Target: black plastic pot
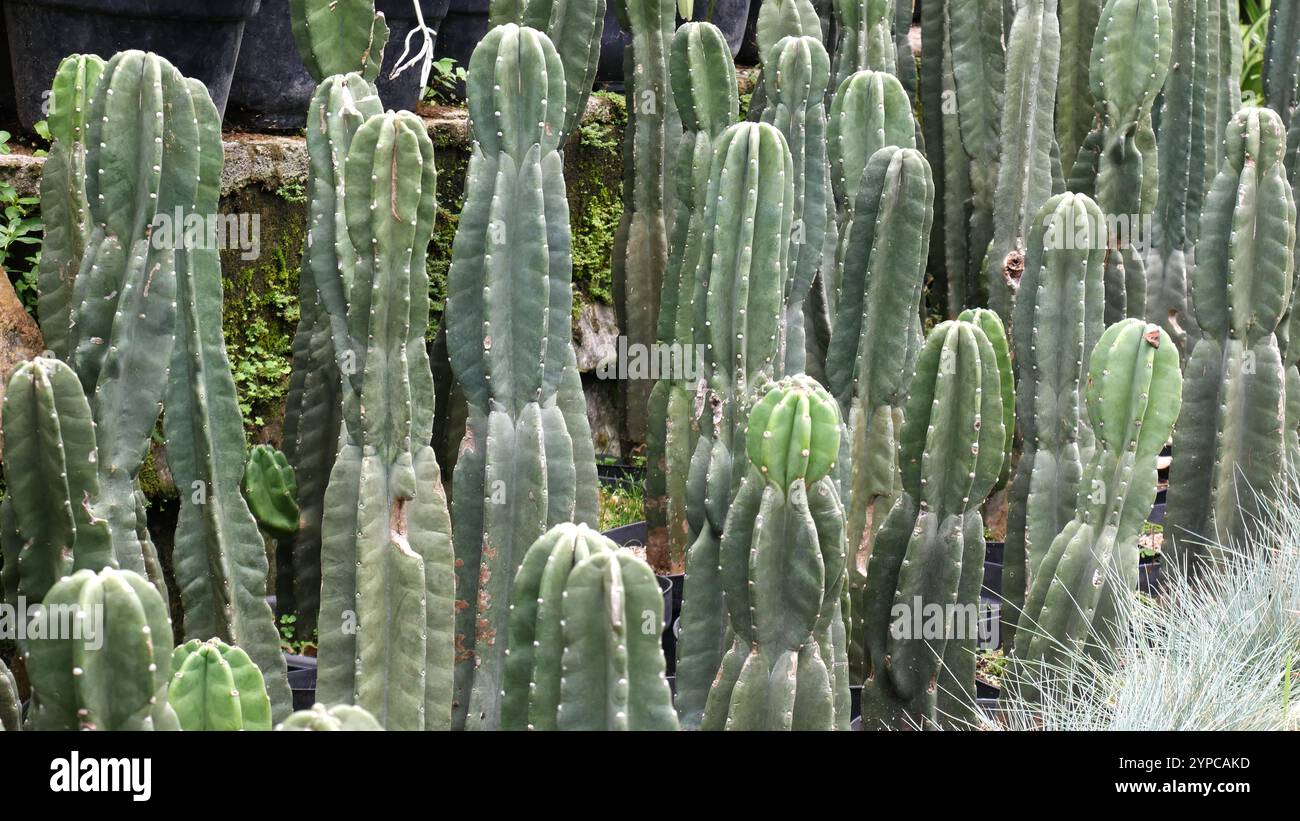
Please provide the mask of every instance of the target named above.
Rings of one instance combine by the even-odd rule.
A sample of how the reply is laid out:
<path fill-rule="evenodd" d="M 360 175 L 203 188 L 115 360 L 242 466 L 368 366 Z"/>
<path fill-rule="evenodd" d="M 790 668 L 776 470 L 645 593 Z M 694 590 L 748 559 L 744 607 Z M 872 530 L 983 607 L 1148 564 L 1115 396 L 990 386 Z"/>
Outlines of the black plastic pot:
<path fill-rule="evenodd" d="M 1149 515 L 1148 520 L 1151 524 L 1162 525 L 1165 520 L 1166 514 L 1166 505 L 1163 499 L 1159 499 L 1153 507 L 1152 511 Z"/>
<path fill-rule="evenodd" d="M 302 63 L 293 38 L 287 0 L 261 0 L 260 10 L 246 28 L 240 56 L 231 85 L 227 121 L 254 130 L 297 130 L 305 125 L 307 110 L 316 84 Z M 420 99 L 419 66 L 412 66 L 393 79 L 390 75 L 403 51 L 406 38 L 417 24 L 413 3 L 409 0 L 378 0 L 375 7 L 385 15 L 390 32 L 377 85 L 384 107 L 395 110 L 414 110 Z M 447 11 L 449 0 L 421 0 L 420 6 L 426 24 L 437 32 Z M 421 38 L 417 34 L 412 40 L 412 54 L 418 48 Z"/>
<path fill-rule="evenodd" d="M 1161 585 L 1161 570 L 1163 565 L 1157 560 L 1139 564 L 1139 573 L 1138 588 L 1141 593 L 1149 596 L 1153 596 L 1158 593 Z"/>
<path fill-rule="evenodd" d="M 435 59 L 452 58 L 457 66 L 468 69 L 469 61 L 475 47 L 488 31 L 489 0 L 450 0 L 436 43 Z M 464 87 L 461 83 L 454 93 L 464 97 Z"/>
<path fill-rule="evenodd" d="M 624 525 L 604 532 L 601 534 L 621 547 L 638 546 L 645 546 L 647 537 L 647 522 L 642 521 Z"/>
<path fill-rule="evenodd" d="M 597 80 L 609 85 L 620 85 L 624 78 L 624 52 L 631 40 L 631 35 L 622 31 L 612 5 L 607 5 L 597 76 Z M 711 0 L 714 4 L 710 22 L 719 28 L 730 47 L 733 57 L 741 50 L 751 13 L 756 15 L 759 2 L 748 0 Z M 708 15 L 710 0 L 696 0 L 695 7 L 696 19 L 703 21 Z M 676 23 L 679 27 L 685 21 L 678 16 Z"/>
<path fill-rule="evenodd" d="M 598 479 L 602 485 L 637 484 L 644 482 L 646 471 L 645 466 L 622 463 L 604 462 L 597 461 L 597 468 Z"/>
<path fill-rule="evenodd" d="M 676 655 L 676 649 L 680 631 L 680 619 L 675 619 L 670 622 L 662 634 L 662 645 L 666 662 L 666 672 L 669 677 L 675 675 Z"/>
<path fill-rule="evenodd" d="M 313 657 L 295 655 L 286 653 L 285 658 L 288 669 L 288 680 L 292 695 L 292 705 L 294 710 L 310 709 L 315 702 L 315 694 L 317 679 L 317 659 Z"/>
<path fill-rule="evenodd" d="M 1000 542 L 986 541 L 986 551 L 985 560 L 1000 564 L 1004 563 L 1004 554 L 1005 542 Z"/>
<path fill-rule="evenodd" d="M 93 53 L 107 59 L 121 50 L 138 49 L 155 52 L 171 62 L 185 75 L 205 84 L 219 112 L 224 112 L 246 21 L 255 15 L 260 0 L 229 0 L 219 3 L 197 3 L 190 0 L 6 0 L 5 11 L 18 116 L 23 126 L 30 129 L 46 116 L 47 93 L 60 60 L 72 53 Z"/>
<path fill-rule="evenodd" d="M 861 697 L 863 685 L 849 685 L 850 697 L 850 712 L 851 720 L 855 721 L 859 720 L 861 713 Z"/>

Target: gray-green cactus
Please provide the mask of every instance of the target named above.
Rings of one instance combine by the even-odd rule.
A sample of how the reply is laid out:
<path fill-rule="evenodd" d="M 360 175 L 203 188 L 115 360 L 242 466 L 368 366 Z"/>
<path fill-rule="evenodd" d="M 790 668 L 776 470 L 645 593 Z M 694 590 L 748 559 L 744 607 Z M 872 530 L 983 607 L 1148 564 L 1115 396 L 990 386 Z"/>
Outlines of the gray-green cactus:
<path fill-rule="evenodd" d="M 560 730 L 677 730 L 660 641 L 663 625 L 663 596 L 650 566 L 584 525 L 558 524 L 541 537 L 526 551 L 515 580 L 509 619 L 509 655 L 506 661 L 501 712 L 501 729 Z"/>
<path fill-rule="evenodd" d="M 760 65 L 764 67 L 772 48 L 785 37 L 813 36 L 824 42 L 826 33 L 823 19 L 819 15 L 819 11 L 811 0 L 756 0 L 761 3 L 756 23 L 755 36 Z M 760 73 L 751 97 L 748 116 L 751 121 L 760 121 L 768 102 L 768 92 L 766 78 Z"/>
<path fill-rule="evenodd" d="M 804 372 L 807 358 L 805 305 L 815 280 L 837 245 L 836 224 L 827 148 L 826 88 L 831 69 L 829 58 L 819 39 L 811 36 L 786 37 L 775 45 L 766 58 L 768 103 L 761 120 L 777 127 L 785 138 L 792 155 L 794 174 L 794 210 L 791 241 L 791 269 L 786 280 L 784 319 L 785 339 L 784 373 Z"/>
<path fill-rule="evenodd" d="M 38 311 L 43 338 L 48 349 L 65 360 L 71 356 L 71 346 L 74 282 L 84 254 L 89 227 L 89 213 L 85 190 L 85 169 L 86 123 L 94 91 L 106 64 L 96 55 L 73 55 L 64 59 L 57 69 L 49 98 L 48 126 L 52 144 L 41 175 L 41 213 L 46 226 L 38 272 Z"/>
<path fill-rule="evenodd" d="M 660 308 L 659 302 L 669 255 L 668 240 L 669 218 L 675 209 L 676 188 L 669 183 L 675 165 L 681 130 L 669 78 L 669 53 L 675 25 L 674 4 L 660 0 L 612 0 L 619 22 L 632 39 L 624 52 L 626 96 L 629 103 L 624 152 L 624 211 L 616 234 L 611 271 L 619 329 L 629 345 L 642 346 L 648 350 L 655 344 Z M 654 383 L 645 378 L 623 380 L 619 386 L 628 437 L 638 441 L 645 440 L 647 420 L 645 412 Z"/>
<path fill-rule="evenodd" d="M 908 388 L 921 341 L 920 306 L 933 210 L 934 182 L 927 160 L 912 148 L 886 147 L 875 153 L 862 176 L 854 216 L 844 241 L 841 293 L 827 357 L 827 379 L 848 428 L 848 442 L 841 446 L 841 465 L 847 461 L 851 467 L 846 478 L 841 466 L 841 489 L 848 497 L 847 507 L 850 668 L 856 682 L 865 677 L 866 662 L 864 625 L 866 573 L 876 533 L 900 490 L 898 440 Z"/>
<path fill-rule="evenodd" d="M 884 71 L 892 74 L 898 72 L 898 55 L 893 36 L 896 0 L 836 0 L 833 4 L 836 25 L 832 72 L 832 92 L 853 73 L 862 70 Z"/>
<path fill-rule="evenodd" d="M 837 405 L 819 384 L 807 376 L 793 376 L 779 382 L 756 403 L 749 416 L 745 445 L 746 474 L 730 507 L 720 553 L 720 571 L 732 638 L 708 697 L 701 729 L 758 730 L 827 730 L 848 728 L 848 670 L 841 605 L 846 563 L 844 512 L 832 471 L 838 455 L 842 426 Z"/>
<path fill-rule="evenodd" d="M 781 320 L 794 204 L 792 156 L 779 129 L 763 123 L 739 123 L 728 128 L 717 140 L 708 180 L 704 216 L 705 231 L 696 283 L 697 337 L 705 347 L 705 384 L 697 398 L 701 435 L 693 454 L 688 484 L 688 521 L 693 539 L 688 553 L 678 652 L 676 708 L 685 728 L 699 727 L 709 690 L 726 648 L 725 608 L 721 594 L 719 549 L 730 503 L 743 475 L 744 460 L 740 457 L 747 413 L 746 398 L 753 386 L 778 375 L 783 361 Z"/>
<path fill-rule="evenodd" d="M 31 604 L 39 603 L 60 579 L 79 569 L 97 570 L 116 565 L 108 524 L 98 512 L 101 497 L 95 429 L 90 408 L 74 372 L 60 360 L 39 357 L 17 367 L 7 386 L 3 407 L 3 427 L 6 441 L 5 464 L 6 494 L 0 509 L 4 600 L 16 608 L 22 599 Z"/>
<path fill-rule="evenodd" d="M 167 690 L 171 675 L 169 658 L 172 629 L 163 600 L 151 583 L 132 571 L 104 568 L 97 573 L 88 569 L 79 570 L 52 586 L 34 618 L 37 622 L 32 629 L 49 638 L 28 639 L 23 652 L 33 692 L 29 720 L 34 730 L 179 730 L 176 715 L 168 703 Z M 72 632 L 59 627 L 73 625 Z"/>
<path fill-rule="evenodd" d="M 1300 98 L 1300 5 L 1280 1 L 1271 4 L 1267 38 L 1262 75 L 1264 90 L 1264 102 L 1282 118 L 1284 124 L 1289 126 Z"/>
<path fill-rule="evenodd" d="M 351 242 L 342 205 L 343 169 L 354 133 L 367 118 L 383 111 L 376 89 L 360 75 L 354 73 L 327 78 L 315 91 L 307 118 L 308 174 L 308 229 L 304 244 L 299 291 L 301 314 L 293 342 L 293 365 L 286 404 L 283 441 L 286 457 L 296 473 L 301 526 L 293 540 L 288 566 L 278 568 L 278 578 L 293 580 L 291 586 L 280 585 L 282 591 L 292 594 L 292 600 L 279 603 L 283 610 L 297 612 L 297 627 L 307 636 L 315 630 L 320 607 L 322 526 L 325 493 L 338 450 L 342 419 L 342 390 L 336 346 L 346 352 L 347 326 L 346 284 L 355 278 L 356 252 Z"/>
<path fill-rule="evenodd" d="M 181 729 L 187 731 L 271 730 L 272 724 L 272 710 L 262 673 L 243 650 L 229 645 L 219 639 L 204 641 L 193 639 L 178 647 L 172 653 L 170 667 L 172 677 L 168 689 L 168 701 L 177 716 Z"/>
<path fill-rule="evenodd" d="M 289 10 L 293 34 L 300 58 L 318 84 L 332 76 L 359 72 L 371 83 L 377 78 L 383 61 L 383 54 L 389 32 L 383 14 L 376 12 L 374 0 L 289 0 Z"/>
<path fill-rule="evenodd" d="M 468 80 L 470 116 L 475 142 L 466 184 L 466 201 L 455 237 L 448 286 L 447 337 L 450 362 L 468 404 L 468 424 L 453 478 L 457 572 L 455 727 L 494 728 L 498 724 L 507 635 L 505 626 L 514 571 L 528 547 L 550 526 L 566 520 L 594 524 L 596 499 L 594 460 L 571 339 L 572 294 L 569 219 L 559 144 L 564 118 L 565 79 L 560 59 L 548 37 L 532 29 L 509 24 L 492 29 L 471 57 Z"/>
<path fill-rule="evenodd" d="M 1146 317 L 1146 246 L 1150 236 L 1159 187 L 1158 149 L 1152 121 L 1152 108 L 1164 85 L 1172 59 L 1173 25 L 1168 0 L 1107 0 L 1098 25 L 1092 53 L 1091 84 L 1099 122 L 1086 139 L 1070 175 L 1070 190 L 1092 195 L 1117 229 L 1112 231 L 1106 263 L 1107 321 L 1113 323 L 1125 316 Z"/>
<path fill-rule="evenodd" d="M 1069 163 L 1077 156 L 1087 135 L 1093 130 L 1096 116 L 1090 76 L 1095 35 L 1099 25 L 1105 0 L 1075 0 L 1058 5 L 1058 14 L 1061 38 L 1060 61 L 1056 106 L 1056 130 L 1061 156 Z M 1189 3 L 1175 3 L 1175 6 L 1195 7 L 1199 2 L 1202 6 L 1206 0 L 1193 0 Z"/>
<path fill-rule="evenodd" d="M 1221 556 L 1220 549 L 1203 543 L 1238 546 L 1259 520 L 1262 503 L 1277 494 L 1284 458 L 1284 370 L 1276 332 L 1288 306 L 1294 285 L 1296 205 L 1283 163 L 1286 136 L 1280 116 L 1268 108 L 1246 108 L 1233 117 L 1226 142 L 1226 160 L 1214 182 L 1205 205 L 1192 288 L 1192 302 L 1201 334 L 1187 363 L 1183 405 L 1174 442 L 1175 460 L 1171 471 L 1166 528 L 1178 559 L 1198 563 Z"/>
<path fill-rule="evenodd" d="M 184 610 L 183 628 L 186 639 L 218 638 L 244 648 L 264 674 L 277 719 L 291 712 L 291 700 L 274 614 L 266 600 L 268 563 L 264 541 L 240 490 L 247 447 L 241 413 L 222 331 L 222 275 L 218 249 L 204 242 L 193 244 L 173 229 L 176 284 L 176 341 L 168 371 L 163 429 L 167 440 L 167 460 L 180 494 L 180 508 L 171 558 Z M 198 162 L 197 189 L 183 211 L 184 219 L 216 220 L 223 158 L 219 116 L 202 83 L 191 79 L 188 113 L 199 133 L 191 149 Z"/>
<path fill-rule="evenodd" d="M 701 360 L 696 343 L 696 308 L 694 301 L 699 254 L 707 226 L 703 224 L 708 177 L 715 139 L 738 117 L 738 90 L 730 50 L 720 30 L 708 23 L 685 23 L 677 30 L 672 45 L 670 77 L 684 131 L 677 163 L 675 182 L 677 193 L 669 258 L 660 303 L 658 343 L 679 355 L 680 371 L 659 380 L 651 394 L 646 444 L 647 463 L 645 501 L 647 528 L 647 557 L 653 566 L 680 572 L 684 567 L 690 532 L 686 510 L 687 482 L 691 457 L 698 435 L 694 409 L 694 397 Z"/>
<path fill-rule="evenodd" d="M 1076 514 L 1055 537 L 1038 569 L 1016 632 L 1013 655 L 1018 663 L 1056 665 L 1065 654 L 1092 644 L 1112 643 L 1125 627 L 1117 622 L 1123 610 L 1115 602 L 1137 587 L 1139 558 L 1138 539 L 1156 494 L 1156 461 L 1178 417 L 1182 386 L 1178 353 L 1170 337 L 1157 326 L 1130 317 L 1108 328 L 1091 354 L 1086 394 L 1091 427 L 1096 433 L 1096 448 L 1084 471 Z M 1016 676 L 1026 684 L 1019 696 L 1034 699 L 1036 676 Z"/>
<path fill-rule="evenodd" d="M 1088 372 L 1088 359 L 1104 328 L 1104 291 L 1105 223 L 1100 208 L 1086 195 L 1067 193 L 1051 198 L 1038 215 L 1029 235 L 1025 271 L 1015 305 L 1012 338 L 1018 371 L 1020 399 L 1015 412 L 1024 445 L 1009 492 L 1003 567 L 1002 639 L 1010 647 L 1019 616 L 1035 574 L 1055 538 L 1074 515 L 1085 464 L 1092 441 L 1084 411 L 1083 377 Z"/>
<path fill-rule="evenodd" d="M 352 703 L 367 709 L 388 729 L 447 729 L 451 723 L 452 703 L 454 563 L 446 498 L 432 447 L 433 383 L 425 340 L 428 318 L 428 281 L 423 262 L 436 215 L 433 147 L 422 121 L 412 113 L 390 113 L 370 117 L 353 135 L 344 167 L 343 206 L 347 232 L 358 257 L 352 279 L 346 282 L 346 338 L 335 337 L 338 366 L 343 378 L 344 433 L 326 494 L 323 528 L 318 695 L 325 703 Z"/>
<path fill-rule="evenodd" d="M 1010 320 L 1014 291 L 1022 271 L 1026 239 L 1034 217 L 1055 191 L 1060 181 L 1059 155 L 1055 137 L 1054 114 L 1060 55 L 1060 35 L 1056 0 L 1026 0 L 1018 4 L 1007 38 L 1005 95 L 1000 134 L 1002 149 L 993 204 L 993 237 L 983 266 L 990 307 L 1005 321 Z"/>
<path fill-rule="evenodd" d="M 351 705 L 337 705 L 330 707 L 317 703 L 309 709 L 296 711 L 274 729 L 278 731 L 379 731 L 383 729 L 375 718 L 365 709 Z"/>
<path fill-rule="evenodd" d="M 297 503 L 297 484 L 294 472 L 284 454 L 269 445 L 262 444 L 252 447 L 240 484 L 241 491 L 259 526 L 277 538 L 290 538 L 297 532 L 299 524 L 299 509 Z"/>
<path fill-rule="evenodd" d="M 997 355 L 979 325 L 951 320 L 936 327 L 927 338 L 917 362 L 900 437 L 903 489 L 876 536 L 863 599 L 868 668 L 862 695 L 863 727 L 934 727 L 941 719 L 940 703 L 947 714 L 974 692 L 974 657 L 971 649 L 978 632 L 978 596 L 983 570 L 983 523 L 979 508 L 1001 474 L 1005 437 Z M 935 625 L 933 611 L 943 615 Z"/>

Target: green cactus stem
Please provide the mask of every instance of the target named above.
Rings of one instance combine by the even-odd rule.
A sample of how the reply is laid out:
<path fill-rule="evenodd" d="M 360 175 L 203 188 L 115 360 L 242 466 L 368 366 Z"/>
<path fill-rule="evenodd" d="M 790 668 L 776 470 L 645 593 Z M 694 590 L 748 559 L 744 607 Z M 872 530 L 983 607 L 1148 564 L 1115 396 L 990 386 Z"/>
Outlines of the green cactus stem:
<path fill-rule="evenodd" d="M 1205 543 L 1240 546 L 1260 519 L 1261 505 L 1277 493 L 1284 459 L 1284 370 L 1276 332 L 1288 307 L 1294 285 L 1296 205 L 1283 163 L 1285 135 L 1280 116 L 1268 108 L 1243 108 L 1229 125 L 1225 161 L 1206 199 L 1192 283 L 1192 304 L 1201 333 L 1187 364 L 1183 406 L 1174 441 L 1176 457 L 1171 471 L 1166 528 L 1176 559 L 1196 565 L 1219 558 L 1221 549 Z"/>
<path fill-rule="evenodd" d="M 1056 105 L 1056 130 L 1061 156 L 1068 161 L 1077 156 L 1086 137 L 1094 128 L 1095 112 L 1090 76 L 1095 35 L 1099 25 L 1105 0 L 1075 0 L 1057 5 L 1061 39 L 1060 60 Z M 1192 2 L 1174 4 L 1193 8 L 1199 4 L 1204 6 L 1204 0 L 1192 0 Z"/>
<path fill-rule="evenodd" d="M 842 427 L 836 402 L 811 377 L 797 376 L 785 379 L 767 392 L 751 411 L 745 443 L 746 475 L 730 508 L 722 541 L 720 571 L 732 638 L 708 697 L 701 729 L 758 730 L 824 730 L 848 728 L 848 675 L 841 604 L 845 565 L 844 514 L 832 471 L 838 454 Z"/>
<path fill-rule="evenodd" d="M 1178 417 L 1182 384 L 1177 351 L 1170 337 L 1156 325 L 1129 318 L 1107 329 L 1091 355 L 1086 393 L 1091 427 L 1097 434 L 1097 445 L 1084 473 L 1076 514 L 1054 539 L 1039 568 L 1016 631 L 1013 653 L 1015 661 L 1031 665 L 1057 665 L 1066 653 L 1089 645 L 1114 642 L 1124 626 L 1116 622 L 1122 611 L 1115 602 L 1138 586 L 1138 539 L 1156 494 L 1156 461 Z M 1032 699 L 1039 695 L 1030 683 L 1020 695 Z"/>
<path fill-rule="evenodd" d="M 684 727 L 697 728 L 702 718 L 709 689 L 725 651 L 726 615 L 721 593 L 719 550 L 730 502 L 740 482 L 744 465 L 737 451 L 744 446 L 746 399 L 753 386 L 778 375 L 783 360 L 781 318 L 790 254 L 789 240 L 794 208 L 793 161 L 781 131 L 766 123 L 738 123 L 726 129 L 717 141 L 709 173 L 704 220 L 706 227 L 696 282 L 696 331 L 705 347 L 705 385 L 696 399 L 702 432 L 692 457 L 687 493 L 692 542 L 687 557 L 677 669 L 677 709 Z"/>
<path fill-rule="evenodd" d="M 357 72 L 372 82 L 378 77 L 389 32 L 383 13 L 376 13 L 374 0 L 289 0 L 289 10 L 293 34 L 300 58 L 318 84 L 332 76 Z"/>
<path fill-rule="evenodd" d="M 647 557 L 653 567 L 682 573 L 690 532 L 687 516 L 687 484 L 691 455 L 699 435 L 693 417 L 697 369 L 703 366 L 696 345 L 695 279 L 704 232 L 705 195 L 714 141 L 738 117 L 738 91 L 730 50 L 720 30 L 708 23 L 685 23 L 677 30 L 672 45 L 670 77 L 684 131 L 677 163 L 675 182 L 677 195 L 668 263 L 662 293 L 657 342 L 679 352 L 683 366 L 689 361 L 691 369 L 684 368 L 656 384 L 650 399 L 646 446 L 647 462 L 645 505 L 647 528 Z"/>
<path fill-rule="evenodd" d="M 1004 551 L 1002 633 L 1004 646 L 1010 646 L 1030 586 L 1053 541 L 1074 515 L 1085 462 L 1092 443 L 1084 412 L 1083 379 L 1088 370 L 1088 358 L 1103 332 L 1104 294 L 1105 221 L 1099 207 L 1086 195 L 1066 193 L 1052 198 L 1039 213 L 1029 235 L 1025 272 L 1015 306 L 1012 337 L 1019 378 L 1020 399 L 1016 411 L 1023 447 L 1008 497 L 1008 519 Z"/>
<path fill-rule="evenodd" d="M 243 496 L 260 527 L 279 538 L 290 538 L 297 532 L 299 524 L 297 499 L 297 484 L 294 472 L 283 453 L 268 445 L 256 445 L 251 450 L 240 485 Z"/>
<path fill-rule="evenodd" d="M 1300 98 L 1300 8 L 1293 3 L 1275 2 L 1271 5 L 1262 77 L 1264 88 L 1265 103 L 1281 116 L 1284 125 L 1289 126 Z"/>
<path fill-rule="evenodd" d="M 987 337 L 976 324 L 950 320 L 932 330 L 918 359 L 900 438 L 903 490 L 877 534 L 866 581 L 864 603 L 868 668 L 862 695 L 863 727 L 932 728 L 939 722 L 939 702 L 947 706 L 974 692 L 974 659 L 971 649 L 978 625 L 978 592 L 983 570 L 982 519 L 978 508 L 1001 474 L 1005 433 L 997 358 Z M 924 621 L 934 610 L 942 614 L 941 623 L 926 628 Z"/>
<path fill-rule="evenodd" d="M 46 225 L 38 270 L 38 312 L 42 334 L 48 349 L 65 360 L 71 356 L 71 347 L 74 281 L 84 255 L 89 226 L 89 214 L 85 191 L 85 166 L 86 124 L 92 97 L 106 63 L 96 55 L 71 55 L 61 62 L 56 72 L 49 98 L 48 127 L 53 142 L 42 171 L 40 191 L 42 217 Z"/>
<path fill-rule="evenodd" d="M 833 50 L 832 89 L 837 88 L 849 76 L 859 70 L 872 70 L 893 73 L 898 72 L 898 54 L 893 37 L 893 27 L 895 20 L 895 4 L 899 0 L 836 0 L 833 4 L 836 24 L 836 39 Z"/>
<path fill-rule="evenodd" d="M 768 56 L 777 43 L 786 37 L 813 36 L 825 43 L 826 25 L 822 15 L 827 9 L 820 9 L 809 0 L 758 0 L 761 4 L 756 22 L 755 36 L 760 66 L 765 66 Z M 760 73 L 751 96 L 748 116 L 751 121 L 760 121 L 768 102 L 768 92 L 766 78 Z M 823 0 L 818 0 L 822 7 L 830 4 Z"/>
<path fill-rule="evenodd" d="M 362 708 L 351 705 L 337 705 L 330 707 L 317 703 L 309 709 L 297 711 L 275 727 L 276 731 L 380 731 L 384 729 L 369 712 Z"/>
<path fill-rule="evenodd" d="M 490 30 L 471 58 L 468 80 L 470 117 L 475 143 L 466 183 L 466 201 L 455 237 L 448 287 L 447 340 L 451 367 L 464 392 L 469 416 L 454 474 L 457 623 L 454 726 L 490 729 L 498 726 L 507 642 L 506 620 L 514 572 L 528 547 L 550 526 L 564 521 L 595 522 L 595 466 L 571 340 L 570 318 L 572 310 L 570 228 L 559 143 L 564 121 L 565 77 L 558 53 L 545 34 L 509 23 Z"/>
<path fill-rule="evenodd" d="M 7 666 L 0 659 L 0 731 L 20 731 L 22 723 L 22 706 L 19 700 L 18 689 L 13 675 Z"/>
<path fill-rule="evenodd" d="M 51 587 L 35 618 L 39 623 L 32 628 L 51 638 L 28 639 L 23 655 L 33 690 L 29 719 L 34 730 L 174 730 L 180 727 L 167 699 L 170 670 L 169 650 L 172 632 L 164 601 L 150 582 L 130 571 L 105 568 L 97 572 L 82 568 Z M 81 627 L 81 635 L 70 635 L 58 625 L 69 621 Z"/>
<path fill-rule="evenodd" d="M 168 690 L 168 701 L 175 712 L 182 731 L 200 731 L 270 730 L 272 726 L 271 707 L 262 673 L 244 651 L 216 639 L 205 641 L 194 639 L 176 648 L 171 657 L 172 678 Z"/>

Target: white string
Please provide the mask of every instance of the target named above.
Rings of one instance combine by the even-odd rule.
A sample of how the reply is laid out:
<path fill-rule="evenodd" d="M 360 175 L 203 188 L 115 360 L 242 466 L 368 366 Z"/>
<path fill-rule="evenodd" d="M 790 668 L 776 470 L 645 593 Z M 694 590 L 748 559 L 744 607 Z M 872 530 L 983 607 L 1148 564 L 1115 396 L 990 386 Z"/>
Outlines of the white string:
<path fill-rule="evenodd" d="M 394 79 L 404 71 L 419 62 L 423 61 L 420 72 L 420 86 L 422 90 L 426 87 L 432 68 L 435 37 L 437 32 L 426 25 L 423 16 L 419 0 L 413 0 L 417 21 L 415 27 L 406 35 L 403 52 L 397 60 L 394 68 L 390 74 L 390 79 Z M 411 39 L 417 34 L 423 34 L 423 43 L 419 50 L 412 56 L 408 57 L 411 51 Z"/>

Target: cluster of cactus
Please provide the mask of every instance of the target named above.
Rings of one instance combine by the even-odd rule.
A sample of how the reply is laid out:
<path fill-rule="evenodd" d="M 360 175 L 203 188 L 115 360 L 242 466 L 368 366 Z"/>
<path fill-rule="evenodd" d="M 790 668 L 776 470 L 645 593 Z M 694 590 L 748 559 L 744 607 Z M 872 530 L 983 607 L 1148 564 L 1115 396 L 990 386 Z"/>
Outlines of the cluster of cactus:
<path fill-rule="evenodd" d="M 569 329 L 572 306 L 569 220 L 560 150 L 566 89 L 563 65 L 549 38 L 534 29 L 508 24 L 493 28 L 475 50 L 468 73 L 470 119 L 475 142 L 467 176 L 466 199 L 453 245 L 446 316 L 449 361 L 468 403 L 467 428 L 453 476 L 457 601 L 455 699 L 455 727 L 494 728 L 499 722 L 507 634 L 506 621 L 514 571 L 528 547 L 553 524 L 570 521 L 595 524 L 596 498 L 594 456 Z"/>
<path fill-rule="evenodd" d="M 193 639 L 174 649 L 171 659 L 172 678 L 168 688 L 168 701 L 175 713 L 181 729 L 187 731 L 270 730 L 272 725 L 271 707 L 262 673 L 243 650 L 229 645 L 219 639 L 204 641 Z"/>
<path fill-rule="evenodd" d="M 653 566 L 682 570 L 690 540 L 686 506 L 688 469 L 699 431 L 694 422 L 695 381 L 684 365 L 700 367 L 696 343 L 696 277 L 704 234 L 705 195 L 715 139 L 738 117 L 737 82 L 729 48 L 721 31 L 707 23 L 686 23 L 677 30 L 672 43 L 670 77 L 683 129 L 676 169 L 676 201 L 669 247 L 670 253 L 661 295 L 657 342 L 678 352 L 683 371 L 658 380 L 650 396 L 646 437 L 647 464 L 645 496 L 647 531 L 647 557 Z"/>
<path fill-rule="evenodd" d="M 826 33 L 824 24 L 811 0 L 760 0 L 761 4 L 756 21 L 755 36 L 760 65 L 766 67 L 773 48 L 785 37 L 812 36 L 823 42 Z M 749 108 L 749 119 L 756 121 L 762 118 L 770 93 L 768 78 L 765 71 L 759 75 L 751 97 Z"/>
<path fill-rule="evenodd" d="M 1076 512 L 1055 537 L 1039 565 L 1016 630 L 1012 653 L 1015 663 L 1042 667 L 1039 673 L 1015 678 L 1025 683 L 1020 696 L 1034 699 L 1040 684 L 1070 651 L 1118 641 L 1125 628 L 1117 601 L 1138 586 L 1138 538 L 1156 495 L 1156 461 L 1178 417 L 1182 384 L 1178 353 L 1170 337 L 1160 327 L 1130 317 L 1108 328 L 1091 353 L 1086 391 L 1088 414 L 1097 442 L 1082 476 Z"/>
<path fill-rule="evenodd" d="M 713 228 L 704 232 L 696 278 L 696 336 L 705 347 L 705 383 L 697 400 L 701 434 L 693 454 L 687 490 L 687 511 L 692 541 L 687 557 L 677 669 L 678 695 L 676 705 L 684 727 L 699 726 L 710 686 L 726 649 L 725 608 L 720 594 L 719 551 L 729 506 L 744 474 L 744 431 L 751 390 L 766 379 L 780 376 L 784 338 L 783 325 L 785 282 L 789 269 L 789 240 L 794 211 L 793 164 L 784 136 L 772 125 L 746 122 L 730 126 L 716 141 L 705 196 L 704 224 Z"/>
<path fill-rule="evenodd" d="M 550 529 L 527 549 L 516 575 L 509 614 L 509 648 L 502 685 L 501 729 L 524 730 L 675 730 L 679 727 L 665 673 L 665 661 L 660 642 L 664 620 L 662 592 L 651 568 L 644 562 L 584 525 L 561 523 Z"/>
<path fill-rule="evenodd" d="M 1237 547 L 1257 527 L 1267 500 L 1275 497 L 1284 476 L 1286 374 L 1277 332 L 1290 306 L 1295 283 L 1296 201 L 1283 164 L 1287 135 L 1279 115 L 1267 108 L 1246 108 L 1232 118 L 1225 141 L 1226 157 L 1205 202 L 1191 285 L 1192 303 L 1200 333 L 1186 365 L 1185 395 L 1174 438 L 1166 528 L 1180 561 L 1212 560 L 1221 555 L 1219 544 Z"/>
<path fill-rule="evenodd" d="M 373 716 L 363 708 L 352 705 L 337 705 L 330 707 L 317 703 L 309 709 L 296 711 L 275 727 L 276 731 L 380 731 L 384 729 Z"/>
<path fill-rule="evenodd" d="M 980 506 L 999 480 L 1007 454 L 999 357 L 979 324 L 959 320 L 941 323 L 928 336 L 918 358 L 899 439 L 903 489 L 876 534 L 862 599 L 867 667 L 862 697 L 863 724 L 867 727 L 935 727 L 973 705 L 979 593 L 983 574 L 983 521 Z M 921 624 L 934 610 L 942 615 L 941 629 L 927 629 Z"/>
<path fill-rule="evenodd" d="M 898 0 L 836 0 L 833 4 L 836 26 L 836 37 L 832 72 L 833 88 L 837 88 L 849 76 L 859 70 L 873 70 L 894 73 L 898 71 L 898 55 L 894 39 L 895 5 L 911 5 Z"/>
<path fill-rule="evenodd" d="M 838 454 L 842 427 L 837 404 L 819 384 L 805 375 L 784 378 L 762 396 L 750 412 L 745 439 L 745 475 L 729 510 L 719 556 L 719 573 L 732 639 L 710 690 L 700 729 L 757 730 L 815 730 L 848 729 L 850 714 L 846 636 L 841 608 L 846 569 L 844 511 L 832 473 Z"/>

